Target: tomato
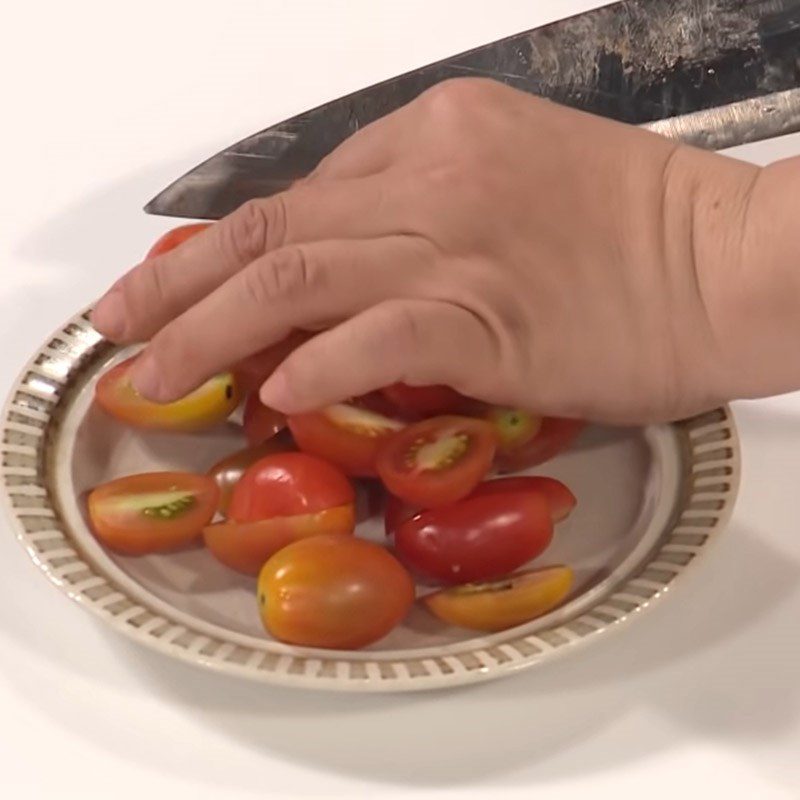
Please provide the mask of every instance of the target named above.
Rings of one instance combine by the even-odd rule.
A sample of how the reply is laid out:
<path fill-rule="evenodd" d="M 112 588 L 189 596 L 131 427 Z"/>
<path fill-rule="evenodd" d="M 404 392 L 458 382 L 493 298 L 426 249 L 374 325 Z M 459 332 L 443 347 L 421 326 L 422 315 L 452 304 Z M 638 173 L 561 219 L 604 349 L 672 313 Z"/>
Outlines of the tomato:
<path fill-rule="evenodd" d="M 551 417 L 538 418 L 524 412 L 506 409 L 503 415 L 496 409 L 490 412 L 506 422 L 494 422 L 501 443 L 503 439 L 501 428 L 505 427 L 507 432 L 505 444 L 499 446 L 496 460 L 498 468 L 505 472 L 516 471 L 536 466 L 549 460 L 571 445 L 586 425 L 584 421 Z M 512 434 L 512 429 L 516 430 L 516 440 Z M 512 420 L 519 420 L 516 425 Z"/>
<path fill-rule="evenodd" d="M 402 383 L 396 383 L 381 390 L 381 392 L 401 416 L 412 418 L 421 418 L 455 413 L 459 411 L 465 399 L 457 392 L 451 388 L 443 385 L 419 386 L 412 386 Z"/>
<path fill-rule="evenodd" d="M 554 523 L 562 521 L 567 518 L 578 502 L 573 493 L 562 483 L 556 479 L 542 476 L 519 476 L 495 479 L 480 484 L 469 497 L 474 497 L 511 492 L 529 491 L 543 493 L 546 497 L 550 506 L 552 519 Z"/>
<path fill-rule="evenodd" d="M 271 438 L 286 427 L 286 417 L 281 413 L 262 404 L 257 393 L 251 393 L 246 400 L 243 413 L 243 427 L 245 435 L 250 445 L 256 445 Z"/>
<path fill-rule="evenodd" d="M 288 452 L 266 456 L 249 467 L 234 488 L 229 510 L 229 518 L 236 522 L 250 522 L 277 517 L 311 514 L 339 506 L 352 505 L 355 499 L 354 489 L 346 477 L 334 466 L 312 455 L 298 452 Z"/>
<path fill-rule="evenodd" d="M 264 565 L 258 580 L 258 601 L 264 627 L 278 640 L 297 645 L 324 648 L 353 649 L 368 645 L 384 637 L 406 616 L 414 600 L 414 584 L 409 574 L 390 553 L 378 545 L 355 537 L 318 536 L 298 541 L 282 549 Z"/>
<path fill-rule="evenodd" d="M 395 547 L 404 562 L 421 573 L 446 583 L 456 583 L 486 580 L 505 575 L 543 552 L 552 539 L 553 529 L 549 504 L 545 496 L 538 492 L 504 492 L 486 496 L 472 497 L 452 505 L 422 512 L 400 524 L 395 533 Z"/>
<path fill-rule="evenodd" d="M 269 558 L 285 546 L 304 538 L 325 534 L 338 535 L 348 535 L 354 532 L 354 506 L 350 504 L 311 513 L 280 517 L 244 523 L 228 522 L 214 524 L 206 527 L 203 532 L 204 542 L 215 557 L 224 564 L 242 573 L 256 576 Z"/>
<path fill-rule="evenodd" d="M 207 474 L 214 478 L 220 490 L 219 511 L 226 515 L 231 500 L 233 489 L 249 466 L 269 454 L 293 450 L 293 444 L 289 436 L 279 434 L 274 437 L 260 444 L 237 451 L 219 461 L 208 470 Z"/>
<path fill-rule="evenodd" d="M 187 240 L 210 227 L 211 223 L 195 223 L 177 227 L 169 231 L 159 238 L 146 255 L 146 259 L 150 259 L 170 251 L 174 249 Z"/>
<path fill-rule="evenodd" d="M 375 463 L 379 449 L 386 440 L 405 426 L 397 420 L 352 404 L 337 404 L 318 412 L 288 416 L 288 424 L 298 446 L 302 450 L 324 458 L 340 466 L 348 475 L 365 477 L 376 476 Z"/>
<path fill-rule="evenodd" d="M 217 506 L 219 490 L 211 477 L 181 472 L 155 472 L 134 475 L 112 481 L 95 488 L 88 496 L 88 509 L 91 525 L 98 539 L 114 550 L 131 556 L 176 549 L 193 541 L 213 517 Z"/>
<path fill-rule="evenodd" d="M 452 503 L 468 495 L 490 470 L 495 451 L 495 438 L 491 425 L 484 421 L 466 417 L 446 416 L 433 418 L 409 426 L 386 442 L 379 452 L 377 463 L 378 473 L 389 491 L 409 504 L 425 509 Z"/>
<path fill-rule="evenodd" d="M 289 355 L 302 344 L 312 338 L 312 334 L 304 331 L 294 331 L 281 341 L 238 362 L 233 369 L 245 393 L 257 393 L 264 382 Z"/>
<path fill-rule="evenodd" d="M 439 591 L 422 598 L 423 604 L 437 617 L 448 624 L 488 632 L 501 631 L 530 621 L 550 611 L 560 604 L 569 593 L 573 580 L 572 570 L 565 566 L 554 566 L 513 575 L 501 581 L 483 584 L 468 584 Z"/>
<path fill-rule="evenodd" d="M 135 356 L 114 367 L 99 378 L 94 397 L 101 408 L 119 421 L 141 428 L 190 432 L 208 428 L 224 421 L 237 406 L 239 401 L 239 391 L 234 377 L 229 373 L 217 375 L 183 398 L 174 402 L 163 404 L 154 403 L 142 397 L 133 387 L 130 377 L 130 369 L 135 360 Z"/>
<path fill-rule="evenodd" d="M 494 427 L 498 442 L 498 456 L 513 453 L 531 440 L 538 434 L 542 424 L 542 417 L 532 413 L 519 409 L 494 406 L 489 406 L 485 412 L 485 417 Z"/>
<path fill-rule="evenodd" d="M 407 520 L 415 516 L 420 513 L 420 509 L 409 505 L 393 495 L 388 494 L 386 499 L 384 513 L 384 528 L 386 536 L 393 535 L 399 526 Z"/>

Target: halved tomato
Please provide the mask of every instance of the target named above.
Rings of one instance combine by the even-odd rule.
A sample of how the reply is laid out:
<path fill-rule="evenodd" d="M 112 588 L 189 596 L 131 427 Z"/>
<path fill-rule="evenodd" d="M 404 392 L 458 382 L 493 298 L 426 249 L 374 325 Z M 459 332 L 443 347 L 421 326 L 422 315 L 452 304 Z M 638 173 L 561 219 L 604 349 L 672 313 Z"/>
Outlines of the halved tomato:
<path fill-rule="evenodd" d="M 146 258 L 149 259 L 170 251 L 174 249 L 187 240 L 210 227 L 211 223 L 194 223 L 177 227 L 169 231 L 157 240 L 147 253 Z"/>
<path fill-rule="evenodd" d="M 501 478 L 481 483 L 469 497 L 476 497 L 497 494 L 512 493 L 529 491 L 542 493 L 547 499 L 550 506 L 552 518 L 554 523 L 560 522 L 567 518 L 577 504 L 575 496 L 568 487 L 556 479 L 542 476 L 517 476 Z"/>
<path fill-rule="evenodd" d="M 133 475 L 106 483 L 94 489 L 88 496 L 88 510 L 92 528 L 98 539 L 114 550 L 131 556 L 176 549 L 193 541 L 216 512 L 219 490 L 211 477 L 181 472 L 156 472 Z"/>
<path fill-rule="evenodd" d="M 239 390 L 233 375 L 229 373 L 217 375 L 182 399 L 167 404 L 158 404 L 145 399 L 133 387 L 130 376 L 130 370 L 137 357 L 133 357 L 114 367 L 100 377 L 96 387 L 95 400 L 101 408 L 119 421 L 141 428 L 190 432 L 211 427 L 224 421 L 239 404 Z"/>
<path fill-rule="evenodd" d="M 249 395 L 245 403 L 243 414 L 243 429 L 249 445 L 257 445 L 271 438 L 286 427 L 286 418 L 284 414 L 261 403 L 259 396 L 254 392 Z"/>
<path fill-rule="evenodd" d="M 405 426 L 400 421 L 352 404 L 337 404 L 316 412 L 288 416 L 288 425 L 299 448 L 304 451 L 318 456 L 338 465 L 349 475 L 364 477 L 376 476 L 375 465 L 378 451 L 384 442 Z"/>
<path fill-rule="evenodd" d="M 389 491 L 412 506 L 431 508 L 452 503 L 468 495 L 489 471 L 495 453 L 496 441 L 492 426 L 484 421 L 468 417 L 444 416 L 429 419 L 409 426 L 388 440 L 380 450 L 377 461 L 377 471 Z"/>
<path fill-rule="evenodd" d="M 496 462 L 499 469 L 505 473 L 534 467 L 549 460 L 570 446 L 586 425 L 584 421 L 552 417 L 540 417 L 532 413 L 516 409 L 504 409 L 492 406 L 487 413 L 487 418 L 494 426 L 499 442 Z"/>
<path fill-rule="evenodd" d="M 278 517 L 252 522 L 226 522 L 210 525 L 204 528 L 203 537 L 206 545 L 215 557 L 225 565 L 245 574 L 257 576 L 266 561 L 279 550 L 300 539 L 321 535 L 348 535 L 354 532 L 354 506 L 350 504 L 312 513 Z"/>
<path fill-rule="evenodd" d="M 520 573 L 492 583 L 462 585 L 439 591 L 422 598 L 422 603 L 437 617 L 448 624 L 488 632 L 500 631 L 523 624 L 543 615 L 557 607 L 569 593 L 573 582 L 573 572 L 568 566 L 554 566 Z"/>
<path fill-rule="evenodd" d="M 448 386 L 441 385 L 419 386 L 412 386 L 402 383 L 396 383 L 381 390 L 382 394 L 391 404 L 398 414 L 406 418 L 417 419 L 426 417 L 457 413 L 463 404 L 465 399 L 457 392 Z"/>
<path fill-rule="evenodd" d="M 519 409 L 494 406 L 489 406 L 485 413 L 486 419 L 494 426 L 498 442 L 498 456 L 514 452 L 526 444 L 538 434 L 542 424 L 542 417 L 533 413 Z"/>

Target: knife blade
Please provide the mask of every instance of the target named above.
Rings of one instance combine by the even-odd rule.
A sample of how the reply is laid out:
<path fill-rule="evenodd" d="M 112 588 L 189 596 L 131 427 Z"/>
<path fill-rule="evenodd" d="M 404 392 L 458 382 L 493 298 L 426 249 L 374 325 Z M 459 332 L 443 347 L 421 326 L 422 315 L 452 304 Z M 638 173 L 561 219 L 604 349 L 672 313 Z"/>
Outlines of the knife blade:
<path fill-rule="evenodd" d="M 273 195 L 310 172 L 323 158 L 357 130 L 408 103 L 425 90 L 446 79 L 469 76 L 486 77 L 572 107 L 652 130 L 666 136 L 709 149 L 719 149 L 800 130 L 800 0 L 626 0 L 497 41 L 350 94 L 270 127 L 227 148 L 180 177 L 145 206 L 147 213 L 181 217 L 218 219 L 252 198 Z"/>

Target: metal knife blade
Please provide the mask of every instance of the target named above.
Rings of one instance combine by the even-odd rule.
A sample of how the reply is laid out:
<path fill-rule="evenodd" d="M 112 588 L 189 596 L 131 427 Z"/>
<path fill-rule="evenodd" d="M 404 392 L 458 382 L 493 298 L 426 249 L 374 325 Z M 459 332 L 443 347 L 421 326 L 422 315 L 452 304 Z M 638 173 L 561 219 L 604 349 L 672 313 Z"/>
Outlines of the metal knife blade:
<path fill-rule="evenodd" d="M 227 148 L 184 175 L 147 204 L 147 213 L 217 220 L 249 199 L 275 194 L 312 170 L 323 157 L 358 129 L 408 103 L 426 89 L 446 79 L 467 76 L 488 77 L 569 106 L 647 128 L 667 136 L 710 149 L 718 149 L 800 130 L 800 0 L 627 0 L 510 37 L 389 80 L 331 102 L 266 129 Z"/>

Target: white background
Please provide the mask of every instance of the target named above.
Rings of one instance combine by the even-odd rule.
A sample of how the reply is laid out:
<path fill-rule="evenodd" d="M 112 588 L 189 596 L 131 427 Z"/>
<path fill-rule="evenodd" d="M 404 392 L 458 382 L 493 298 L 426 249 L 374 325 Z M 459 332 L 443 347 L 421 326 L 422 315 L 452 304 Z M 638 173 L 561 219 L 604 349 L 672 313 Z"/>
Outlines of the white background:
<path fill-rule="evenodd" d="M 3 522 L 0 527 L 0 702 L 0 796 L 22 798 L 213 798 L 286 797 L 641 798 L 660 797 L 800 798 L 800 530 L 797 505 L 800 480 L 800 397 L 738 405 L 746 476 L 734 521 L 710 558 L 688 575 L 676 593 L 622 635 L 515 679 L 448 693 L 383 698 L 321 695 L 237 683 L 173 663 L 120 639 L 64 599 L 40 577 Z M 132 265 L 169 221 L 142 215 L 141 204 L 185 169 L 228 143 L 296 112 L 398 72 L 599 3 L 562 0 L 350 2 L 143 1 L 127 4 L 74 0 L 4 5 L 0 36 L 0 387 L 3 395 L 30 352 L 61 322 L 100 293 L 123 269 Z M 800 151 L 798 137 L 747 150 L 745 155 L 763 161 Z M 796 358 L 800 343 L 790 342 L 786 357 Z"/>

